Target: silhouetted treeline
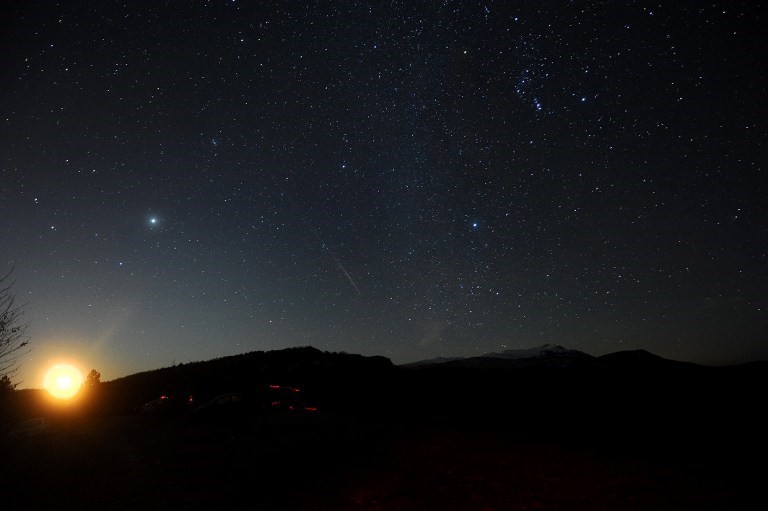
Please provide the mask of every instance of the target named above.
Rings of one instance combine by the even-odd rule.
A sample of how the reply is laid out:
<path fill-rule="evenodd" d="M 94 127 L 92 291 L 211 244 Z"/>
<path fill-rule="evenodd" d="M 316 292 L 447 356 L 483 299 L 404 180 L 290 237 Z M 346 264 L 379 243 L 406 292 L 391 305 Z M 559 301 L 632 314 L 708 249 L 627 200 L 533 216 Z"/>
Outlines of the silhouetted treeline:
<path fill-rule="evenodd" d="M 321 413 L 355 415 L 397 425 L 438 423 L 461 428 L 495 428 L 512 434 L 561 438 L 564 442 L 585 441 L 644 450 L 660 446 L 686 451 L 702 446 L 730 449 L 765 449 L 764 433 L 768 428 L 762 409 L 768 374 L 765 362 L 735 367 L 714 368 L 667 360 L 642 351 L 579 359 L 569 366 L 497 360 L 470 360 L 469 364 L 452 362 L 409 368 L 394 366 L 387 358 L 325 352 L 309 347 L 257 352 L 144 372 L 89 387 L 77 407 L 85 416 L 132 414 L 144 403 L 165 396 L 197 407 L 216 395 L 235 392 L 248 394 L 270 384 L 300 387 L 306 399 L 319 406 Z M 17 417 L 39 411 L 40 396 L 33 391 L 15 392 L 15 405 L 4 409 Z"/>
<path fill-rule="evenodd" d="M 171 367 L 140 373 L 100 384 L 93 402 L 99 413 L 108 414 L 130 413 L 137 406 L 163 395 L 178 399 L 193 398 L 195 404 L 199 405 L 219 394 L 235 392 L 255 392 L 258 388 L 271 384 L 298 386 L 313 399 L 322 401 L 327 406 L 334 406 L 332 395 L 348 395 L 362 381 L 381 378 L 395 370 L 390 360 L 379 356 L 369 357 L 353 354 L 324 352 L 311 347 L 300 347 L 266 352 L 260 351 L 206 361 L 175 365 Z"/>

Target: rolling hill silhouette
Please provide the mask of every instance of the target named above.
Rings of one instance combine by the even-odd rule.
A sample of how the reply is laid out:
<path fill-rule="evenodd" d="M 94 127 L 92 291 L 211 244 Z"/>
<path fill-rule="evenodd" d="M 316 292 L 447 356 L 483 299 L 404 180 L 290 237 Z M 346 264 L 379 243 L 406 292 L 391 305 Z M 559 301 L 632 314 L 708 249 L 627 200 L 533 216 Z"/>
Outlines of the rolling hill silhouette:
<path fill-rule="evenodd" d="M 666 370 L 678 370 L 698 368 L 704 367 L 690 362 L 677 361 L 664 358 L 644 350 L 636 350 L 622 351 L 604 355 L 597 359 L 598 365 L 606 368 L 628 370 L 657 370 L 661 369 Z"/>
<path fill-rule="evenodd" d="M 310 347 L 255 352 L 141 372 L 99 384 L 84 395 L 81 409 L 92 415 L 105 416 L 132 414 L 144 404 L 165 396 L 178 402 L 198 406 L 219 395 L 229 393 L 257 393 L 267 385 L 296 387 L 324 413 L 371 415 L 390 421 L 446 421 L 456 424 L 494 424 L 542 434 L 566 427 L 571 435 L 611 437 L 632 432 L 646 439 L 671 438 L 701 438 L 715 431 L 753 431 L 762 421 L 754 404 L 761 400 L 756 391 L 766 386 L 765 364 L 717 368 L 669 360 L 642 350 L 618 352 L 597 357 L 556 345 L 546 345 L 525 350 L 510 350 L 469 358 L 432 360 L 396 366 L 386 357 L 326 352 Z M 30 391 L 16 393 L 13 417 L 42 415 L 40 394 Z"/>
<path fill-rule="evenodd" d="M 592 363 L 596 358 L 577 350 L 567 349 L 559 345 L 546 344 L 541 346 L 527 349 L 507 350 L 501 352 L 487 353 L 477 357 L 440 358 L 421 361 L 403 365 L 402 367 L 416 368 L 429 366 L 440 365 L 447 367 L 481 369 L 508 369 L 534 367 L 571 367 L 579 365 Z"/>
<path fill-rule="evenodd" d="M 645 479 L 651 484 L 673 467 L 688 478 L 689 468 L 736 477 L 723 498 L 715 487 L 702 483 L 682 493 L 693 501 L 703 494 L 732 504 L 734 494 L 754 496 L 761 491 L 759 473 L 747 469 L 768 456 L 762 400 L 767 377 L 764 363 L 718 368 L 668 360 L 638 349 L 596 357 L 552 344 L 526 350 L 510 350 L 457 360 L 436 360 L 396 367 L 388 358 L 325 352 L 309 347 L 245 354 L 163 368 L 122 377 L 88 389 L 68 413 L 45 407 L 44 391 L 22 390 L 0 398 L 0 430 L 28 417 L 47 417 L 51 423 L 50 434 L 17 442 L 4 434 L 0 446 L 12 461 L 4 479 L 38 509 L 51 508 L 63 495 L 87 508 L 111 502 L 113 485 L 134 499 L 124 509 L 157 508 L 158 502 L 174 502 L 178 508 L 234 509 L 243 498 L 255 498 L 268 509 L 313 509 L 286 497 L 325 495 L 326 502 L 338 503 L 339 483 L 361 474 L 364 486 L 384 470 L 392 509 L 401 509 L 404 472 L 419 483 L 410 490 L 413 499 L 430 486 L 433 495 L 464 495 L 468 488 L 500 495 L 500 507 L 519 491 L 499 492 L 524 476 L 562 472 L 562 467 L 577 463 L 568 478 L 584 477 L 602 493 L 607 480 L 624 489 L 641 462 L 664 468 Z M 212 415 L 182 406 L 163 414 L 140 414 L 144 404 L 165 397 L 183 404 L 192 395 L 196 406 L 216 395 L 255 396 L 265 387 L 299 392 L 318 406 L 316 414 L 260 407 Z M 72 460 L 80 470 L 68 470 L 68 485 L 59 485 L 61 460 Z M 317 509 L 359 509 L 359 496 L 340 493 L 353 507 L 330 505 Z M 451 469 L 462 477 L 444 481 L 447 459 L 456 460 Z M 590 475 L 605 460 L 631 460 L 629 465 L 611 464 Z M 477 482 L 495 480 L 493 488 L 478 489 Z M 640 490 L 634 487 L 622 491 L 634 499 Z M 689 508 L 730 509 L 726 506 L 695 506 Z M 660 492 L 651 485 L 639 494 Z M 48 473 L 40 481 L 27 476 Z"/>

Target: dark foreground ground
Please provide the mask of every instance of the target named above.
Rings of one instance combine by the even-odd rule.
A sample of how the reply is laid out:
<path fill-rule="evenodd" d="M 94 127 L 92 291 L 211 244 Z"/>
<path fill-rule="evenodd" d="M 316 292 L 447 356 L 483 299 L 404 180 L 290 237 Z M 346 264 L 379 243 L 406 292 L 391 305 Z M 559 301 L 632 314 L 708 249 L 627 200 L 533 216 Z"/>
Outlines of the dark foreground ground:
<path fill-rule="evenodd" d="M 732 451 L 721 441 L 716 448 L 705 442 L 676 450 L 675 444 L 635 443 L 616 434 L 611 441 L 577 441 L 565 434 L 532 435 L 505 425 L 464 421 L 414 421 L 320 413 L 292 414 L 288 412 L 211 422 L 190 421 L 186 416 L 168 417 L 127 416 L 53 419 L 48 434 L 19 440 L 2 439 L 2 508 L 39 510 L 90 509 L 145 510 L 425 510 L 732 510 L 765 508 L 764 470 L 744 448 Z"/>
<path fill-rule="evenodd" d="M 654 359 L 609 367 L 486 369 L 439 368 L 413 371 L 395 368 L 385 360 L 322 353 L 316 350 L 288 350 L 154 371 L 102 384 L 87 391 L 75 407 L 53 408 L 37 392 L 19 391 L 0 401 L 0 466 L 0 510 L 388 510 L 397 511 L 422 510 L 669 510 L 722 511 L 768 509 L 765 486 L 768 475 L 768 418 L 764 412 L 768 373 L 765 364 L 715 370 Z M 316 404 L 319 411 L 262 408 L 258 399 L 224 414 L 176 409 L 171 414 L 136 414 L 137 406 L 177 388 L 199 395 L 239 391 L 257 397 L 274 381 L 300 383 L 301 402 Z M 2 429 L 21 419 L 43 415 L 52 425 L 44 435 L 12 440 Z M 265 381 L 252 384 L 256 373 Z"/>

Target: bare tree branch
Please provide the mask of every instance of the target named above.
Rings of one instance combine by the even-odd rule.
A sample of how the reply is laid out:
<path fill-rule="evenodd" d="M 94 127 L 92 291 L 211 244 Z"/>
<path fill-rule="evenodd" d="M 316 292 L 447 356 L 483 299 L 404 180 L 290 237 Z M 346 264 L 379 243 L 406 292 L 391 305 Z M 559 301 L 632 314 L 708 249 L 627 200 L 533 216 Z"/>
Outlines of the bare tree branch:
<path fill-rule="evenodd" d="M 17 304 L 15 293 L 13 289 L 15 282 L 10 279 L 13 269 L 0 277 L 0 376 L 9 376 L 18 370 L 20 358 L 28 352 L 29 337 L 26 333 L 29 323 L 23 321 L 23 304 Z"/>

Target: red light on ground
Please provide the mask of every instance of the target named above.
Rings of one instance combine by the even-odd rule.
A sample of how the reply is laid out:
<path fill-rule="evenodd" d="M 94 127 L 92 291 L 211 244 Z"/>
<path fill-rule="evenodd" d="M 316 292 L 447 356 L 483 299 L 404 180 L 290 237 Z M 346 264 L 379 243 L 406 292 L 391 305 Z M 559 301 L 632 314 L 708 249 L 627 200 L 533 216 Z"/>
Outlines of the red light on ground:
<path fill-rule="evenodd" d="M 318 411 L 318 408 L 316 407 L 304 407 L 305 410 L 308 411 L 314 412 Z"/>
<path fill-rule="evenodd" d="M 291 391 L 296 393 L 301 392 L 301 389 L 297 388 L 278 385 L 273 384 L 269 384 L 271 385 L 268 385 L 268 388 L 276 390 L 280 390 L 282 389 Z"/>

